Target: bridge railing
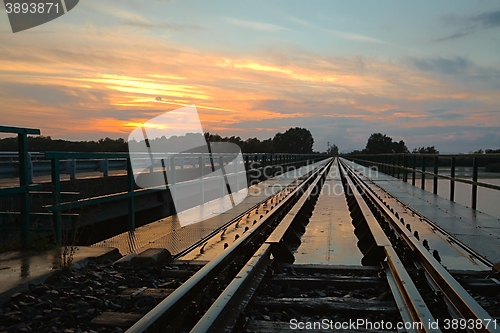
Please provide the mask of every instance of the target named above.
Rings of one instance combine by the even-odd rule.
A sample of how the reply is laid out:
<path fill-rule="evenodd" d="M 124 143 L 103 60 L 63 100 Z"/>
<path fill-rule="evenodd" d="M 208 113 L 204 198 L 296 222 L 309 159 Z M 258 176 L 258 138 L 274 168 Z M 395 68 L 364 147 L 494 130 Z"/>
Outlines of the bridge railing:
<path fill-rule="evenodd" d="M 86 207 L 90 207 L 122 200 L 128 200 L 128 230 L 133 231 L 136 226 L 135 215 L 136 211 L 135 204 L 135 198 L 162 190 L 170 191 L 183 186 L 191 186 L 195 183 L 200 181 L 198 177 L 194 179 L 184 179 L 180 182 L 177 182 L 176 172 L 180 173 L 184 169 L 197 167 L 202 168 L 213 165 L 219 167 L 230 163 L 234 159 L 233 155 L 218 153 L 205 154 L 201 153 L 149 154 L 136 154 L 132 156 L 127 153 L 107 153 L 47 152 L 44 157 L 51 161 L 51 176 L 53 188 L 53 204 L 45 206 L 53 215 L 55 236 L 57 245 L 62 243 L 62 213 Z M 127 191 L 77 200 L 63 202 L 61 195 L 61 162 L 76 161 L 85 164 L 85 160 L 98 161 L 105 165 L 102 176 L 107 177 L 106 165 L 108 160 L 123 160 L 126 166 Z M 275 166 L 282 166 L 293 165 L 302 161 L 313 161 L 324 159 L 325 155 L 313 154 L 244 154 L 242 168 L 247 175 L 252 172 Z M 162 184 L 154 187 L 142 188 L 137 188 L 134 176 L 131 159 L 135 160 L 134 164 L 143 157 L 150 173 L 170 171 L 172 176 L 168 184 Z M 72 162 L 72 168 L 76 170 L 76 162 Z M 236 176 L 227 172 L 226 177 Z M 150 163 L 152 157 L 154 163 Z"/>
<path fill-rule="evenodd" d="M 184 154 L 154 154 L 150 172 L 173 171 L 173 179 L 167 184 L 156 187 L 140 188 L 136 186 L 130 155 L 126 153 L 111 153 L 57 152 L 35 153 L 30 157 L 27 146 L 27 136 L 41 134 L 38 129 L 15 128 L 2 126 L 0 132 L 18 134 L 19 149 L 17 153 L 9 152 L 0 156 L 17 165 L 16 174 L 19 178 L 19 186 L 0 188 L 0 198 L 16 196 L 20 198 L 19 212 L 5 211 L 0 213 L 0 228 L 3 235 L 7 232 L 20 231 L 23 247 L 30 245 L 30 231 L 53 231 L 57 245 L 62 245 L 63 229 L 63 218 L 71 223 L 70 231 L 75 231 L 75 221 L 80 215 L 73 213 L 84 208 L 96 207 L 100 205 L 125 200 L 127 201 L 128 229 L 134 231 L 136 224 L 135 218 L 136 212 L 135 202 L 138 197 L 162 190 L 169 191 L 177 187 L 193 185 L 200 179 L 180 179 L 176 182 L 176 172 L 180 175 L 183 170 L 191 168 L 225 165 L 232 162 L 234 155 L 213 153 L 209 155 L 200 153 Z M 127 191 L 87 197 L 72 200 L 78 192 L 65 192 L 61 190 L 62 174 L 69 174 L 70 181 L 78 178 L 80 172 L 97 171 L 101 173 L 93 176 L 100 177 L 109 177 L 113 176 L 108 172 L 112 170 L 124 170 L 119 176 L 126 176 Z M 243 154 L 244 174 L 253 179 L 261 175 L 267 176 L 266 169 L 291 166 L 299 163 L 314 162 L 325 158 L 325 155 L 315 154 Z M 51 204 L 45 205 L 46 213 L 30 211 L 30 197 L 35 193 L 48 197 Z M 32 184 L 37 171 L 50 174 L 51 190 L 43 192 L 44 184 Z M 49 219 L 53 229 L 48 230 L 32 227 L 33 218 L 42 219 Z M 151 157 L 147 153 L 144 157 L 146 165 Z M 235 176 L 228 172 L 228 177 Z M 11 223 L 6 223 L 7 218 Z"/>
<path fill-rule="evenodd" d="M 102 153 L 95 158 L 84 158 L 82 153 L 72 153 L 63 158 L 59 159 L 60 174 L 68 174 L 70 180 L 74 180 L 78 178 L 78 174 L 82 174 L 86 173 L 85 177 L 89 177 L 88 173 L 97 172 L 94 176 L 98 177 L 100 172 L 102 176 L 107 177 L 110 171 L 121 171 L 124 175 L 127 170 L 127 159 L 123 153 L 106 153 L 106 158 Z M 247 170 L 252 163 L 257 163 L 260 167 L 293 164 L 306 156 L 310 159 L 323 155 L 313 154 L 308 155 L 302 154 L 278 154 L 250 153 L 252 154 L 243 154 Z M 29 184 L 35 182 L 35 177 L 42 176 L 51 175 L 51 161 L 44 152 L 28 152 L 28 158 L 25 160 L 28 168 L 27 179 Z M 14 179 L 19 177 L 20 173 L 25 171 L 20 165 L 19 152 L 0 152 L 0 179 Z M 172 154 L 162 155 L 154 159 L 154 168 L 161 168 L 161 159 L 165 158 L 168 160 L 175 155 L 175 162 L 177 167 L 184 168 L 184 164 L 188 167 L 197 163 L 197 159 L 200 153 L 184 153 L 180 154 Z M 147 161 L 149 156 L 145 156 L 145 161 Z"/>
<path fill-rule="evenodd" d="M 411 182 L 415 187 L 416 181 L 416 174 L 420 175 L 421 182 L 420 187 L 425 190 L 425 180 L 427 176 L 433 178 L 433 193 L 437 195 L 438 191 L 438 179 L 445 179 L 450 181 L 450 192 L 449 197 L 450 201 L 455 201 L 455 182 L 467 184 L 471 185 L 471 207 L 477 210 L 477 188 L 482 187 L 500 191 L 500 186 L 493 184 L 478 181 L 478 173 L 480 165 L 490 164 L 496 169 L 500 168 L 500 154 L 493 153 L 489 154 L 413 154 L 366 154 L 344 155 L 343 157 L 347 159 L 369 167 L 375 166 L 382 172 L 407 182 L 409 173 L 411 176 Z M 460 177 L 456 177 L 456 170 L 457 166 L 464 166 L 472 168 L 472 176 L 470 180 Z M 445 166 L 450 168 L 450 175 L 438 174 L 439 166 Z M 431 168 L 432 172 L 426 171 Z"/>
<path fill-rule="evenodd" d="M 17 135 L 18 146 L 18 150 L 17 154 L 20 171 L 18 175 L 19 179 L 19 185 L 11 188 L 0 188 L 0 197 L 19 196 L 20 204 L 19 221 L 20 227 L 18 227 L 21 233 L 22 243 L 25 247 L 29 245 L 30 231 L 30 202 L 29 198 L 30 192 L 41 188 L 38 186 L 31 185 L 30 176 L 30 159 L 28 151 L 28 135 L 40 135 L 40 129 L 23 128 L 4 126 L 0 126 L 0 133 L 8 133 Z M 2 217 L 2 229 L 6 231 L 5 219 Z"/>

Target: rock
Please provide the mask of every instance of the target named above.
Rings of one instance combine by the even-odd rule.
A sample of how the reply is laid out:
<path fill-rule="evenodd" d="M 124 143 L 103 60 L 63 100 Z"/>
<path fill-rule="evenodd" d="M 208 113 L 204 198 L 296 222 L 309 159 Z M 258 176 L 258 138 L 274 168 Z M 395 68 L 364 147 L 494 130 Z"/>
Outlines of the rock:
<path fill-rule="evenodd" d="M 19 293 L 14 293 L 16 294 L 11 295 L 11 301 L 21 301 L 19 300 L 23 299 L 23 294 Z"/>
<path fill-rule="evenodd" d="M 96 299 L 94 305 L 95 307 L 99 309 L 103 309 L 104 305 L 104 302 L 100 299 Z"/>
<path fill-rule="evenodd" d="M 11 326 L 6 329 L 11 332 L 20 331 L 18 330 L 22 329 L 26 327 L 26 324 L 24 323 L 18 323 L 20 324 L 16 324 Z"/>
<path fill-rule="evenodd" d="M 295 287 L 291 288 L 289 288 L 285 293 L 285 297 L 297 297 L 300 293 L 300 289 Z"/>
<path fill-rule="evenodd" d="M 77 305 L 81 307 L 85 307 L 85 308 L 90 306 L 88 302 L 81 300 L 80 300 L 76 302 Z"/>
<path fill-rule="evenodd" d="M 144 251 L 135 257 L 131 258 L 131 264 L 134 265 L 143 265 L 141 266 L 158 264 L 164 261 L 171 260 L 171 253 L 166 249 L 151 248 Z"/>
<path fill-rule="evenodd" d="M 106 290 L 104 289 L 97 289 L 96 291 L 95 289 L 95 293 L 98 295 L 104 295 L 106 294 Z"/>
<path fill-rule="evenodd" d="M 49 288 L 45 285 L 40 285 L 36 287 L 32 290 L 33 295 L 34 294 L 37 295 L 42 295 L 47 293 L 48 291 L 49 293 Z"/>

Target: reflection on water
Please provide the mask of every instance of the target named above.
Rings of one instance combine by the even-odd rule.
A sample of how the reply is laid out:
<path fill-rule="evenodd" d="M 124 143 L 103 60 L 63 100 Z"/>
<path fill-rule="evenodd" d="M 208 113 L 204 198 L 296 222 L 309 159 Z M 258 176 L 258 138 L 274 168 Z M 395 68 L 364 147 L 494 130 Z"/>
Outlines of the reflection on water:
<path fill-rule="evenodd" d="M 495 190 L 478 186 L 477 195 L 477 210 L 481 211 L 500 219 L 500 191 Z M 455 182 L 455 202 L 470 207 L 472 199 L 472 185 Z M 485 172 L 483 167 L 478 167 L 478 181 L 481 182 L 500 186 L 500 173 L 489 172 Z M 450 192 L 450 181 L 446 179 L 438 179 L 438 195 L 449 200 Z M 473 167 L 455 167 L 455 177 L 472 180 Z M 425 185 L 425 190 L 433 193 L 433 177 L 426 174 Z M 440 167 L 437 174 L 450 176 L 451 172 L 451 167 Z M 420 174 L 416 172 L 416 177 L 415 186 L 420 187 L 421 183 Z M 409 171 L 408 176 L 408 184 L 412 182 L 412 175 Z M 427 167 L 426 172 L 433 172 L 433 167 Z M 402 178 L 402 173 L 399 177 Z"/>
<path fill-rule="evenodd" d="M 478 180 L 485 182 L 489 182 L 486 180 L 493 179 L 500 179 L 500 173 L 494 172 L 485 172 L 483 167 L 478 167 Z M 471 167 L 455 167 L 455 177 L 462 178 L 472 178 L 473 168 Z M 446 175 L 450 176 L 451 172 L 451 167 L 439 167 L 438 170 L 438 174 Z M 432 169 L 427 168 L 426 171 L 432 171 Z"/>

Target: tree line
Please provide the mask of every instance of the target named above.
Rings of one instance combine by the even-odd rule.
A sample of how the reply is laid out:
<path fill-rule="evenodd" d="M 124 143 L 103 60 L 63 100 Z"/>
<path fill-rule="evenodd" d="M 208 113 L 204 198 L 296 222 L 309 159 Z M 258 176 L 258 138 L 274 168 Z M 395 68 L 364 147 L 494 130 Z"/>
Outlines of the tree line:
<path fill-rule="evenodd" d="M 398 141 L 394 141 L 391 137 L 381 133 L 372 133 L 368 139 L 365 148 L 362 150 L 354 150 L 348 154 L 374 154 L 397 153 L 410 153 L 410 151 L 403 140 Z M 439 151 L 433 146 L 426 147 L 420 147 L 413 149 L 412 153 L 419 154 L 439 154 Z"/>
<path fill-rule="evenodd" d="M 217 134 L 205 133 L 205 139 L 210 142 L 229 142 L 237 144 L 241 149 L 243 153 L 301 153 L 299 154 L 313 153 L 313 148 L 314 140 L 310 131 L 304 128 L 297 127 L 289 129 L 283 133 L 278 133 L 272 138 L 261 140 L 255 137 L 244 140 L 239 136 L 223 137 Z M 116 139 L 112 139 L 108 137 L 94 141 L 73 141 L 58 139 L 53 139 L 49 136 L 28 136 L 28 150 L 34 152 L 57 151 L 88 152 L 128 152 L 128 142 L 122 138 Z M 0 139 L 0 151 L 18 151 L 17 138 L 11 137 L 9 138 Z M 193 133 L 189 133 L 183 138 L 176 136 L 167 138 L 163 137 L 155 139 L 160 143 L 173 147 L 176 146 L 175 142 L 182 139 L 190 139 Z"/>
<path fill-rule="evenodd" d="M 398 141 L 394 141 L 391 137 L 381 133 L 372 133 L 367 141 L 366 146 L 363 150 L 355 150 L 345 155 L 364 154 L 384 154 L 411 153 L 403 140 Z M 500 172 L 500 158 L 493 156 L 486 156 L 489 154 L 496 154 L 500 153 L 500 149 L 487 149 L 483 151 L 481 149 L 472 153 L 477 154 L 483 154 L 485 156 L 477 159 L 478 166 L 487 168 L 484 171 L 496 172 Z M 439 154 L 439 151 L 433 146 L 429 146 L 427 147 L 419 147 L 412 150 L 411 154 Z M 455 166 L 472 166 L 472 157 L 468 156 L 459 156 L 455 157 Z M 442 158 L 438 160 L 439 166 L 450 166 L 451 162 L 451 158 Z M 433 166 L 433 158 L 427 158 L 425 161 L 426 166 Z M 416 161 L 417 166 L 421 166 L 424 161 L 420 156 Z"/>

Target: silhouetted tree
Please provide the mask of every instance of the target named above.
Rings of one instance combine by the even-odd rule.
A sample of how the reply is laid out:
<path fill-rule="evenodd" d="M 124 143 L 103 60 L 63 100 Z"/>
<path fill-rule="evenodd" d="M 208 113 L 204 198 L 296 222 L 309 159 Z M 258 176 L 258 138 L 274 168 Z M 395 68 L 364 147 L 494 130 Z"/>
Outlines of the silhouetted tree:
<path fill-rule="evenodd" d="M 204 133 L 205 140 L 209 142 L 229 142 L 237 144 L 244 153 L 311 153 L 314 141 L 312 135 L 307 129 L 299 128 L 292 128 L 283 133 L 277 133 L 273 139 L 269 138 L 262 141 L 256 138 L 250 138 L 244 141 L 239 136 L 223 137 L 217 134 L 212 134 L 208 132 Z M 139 150 L 143 145 L 135 140 L 128 142 L 122 138 L 116 139 L 112 139 L 108 137 L 100 139 L 96 141 L 70 141 L 58 139 L 54 140 L 49 136 L 30 136 L 28 139 L 28 147 L 29 151 L 37 151 L 41 152 L 48 151 L 98 152 L 129 152 L 129 144 Z M 200 143 L 200 134 L 192 133 L 187 133 L 184 137 L 174 136 L 167 138 L 164 136 L 149 140 L 151 144 L 155 144 L 156 147 L 184 147 L 187 139 L 195 143 Z M 0 139 L 0 151 L 17 151 L 18 145 L 16 136 L 7 138 Z"/>
<path fill-rule="evenodd" d="M 400 142 L 393 142 L 393 152 L 396 153 L 409 153 L 409 149 L 406 146 L 403 140 L 398 141 Z"/>
<path fill-rule="evenodd" d="M 398 142 L 394 142 L 392 138 L 384 134 L 380 133 L 373 133 L 368 139 L 364 153 L 372 154 L 391 153 L 408 153 L 409 151 L 405 144 L 403 140 L 401 140 Z"/>
<path fill-rule="evenodd" d="M 426 147 L 420 147 L 413 149 L 412 153 L 417 154 L 439 154 L 439 152 L 440 151 L 436 150 L 435 146 L 430 146 Z"/>
<path fill-rule="evenodd" d="M 500 153 L 500 149 L 495 149 L 497 150 L 491 149 L 486 149 L 485 152 L 487 154 L 496 154 Z"/>
<path fill-rule="evenodd" d="M 327 154 L 333 156 L 338 156 L 339 152 L 339 149 L 337 145 L 334 144 L 327 149 Z"/>
<path fill-rule="evenodd" d="M 313 153 L 312 147 L 313 147 L 314 140 L 310 131 L 304 128 L 297 127 L 289 129 L 284 133 L 277 133 L 273 139 L 273 148 L 274 152 L 287 153 Z"/>

